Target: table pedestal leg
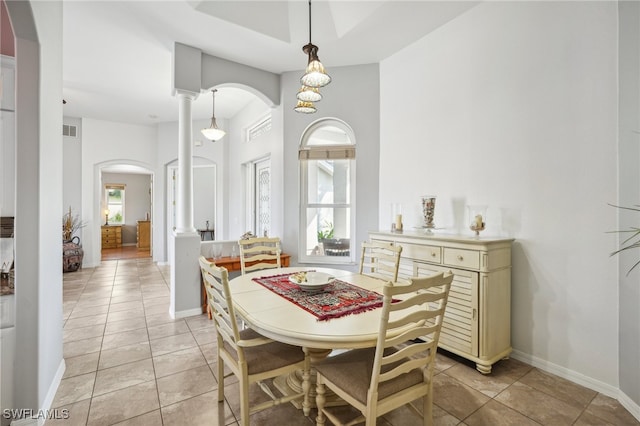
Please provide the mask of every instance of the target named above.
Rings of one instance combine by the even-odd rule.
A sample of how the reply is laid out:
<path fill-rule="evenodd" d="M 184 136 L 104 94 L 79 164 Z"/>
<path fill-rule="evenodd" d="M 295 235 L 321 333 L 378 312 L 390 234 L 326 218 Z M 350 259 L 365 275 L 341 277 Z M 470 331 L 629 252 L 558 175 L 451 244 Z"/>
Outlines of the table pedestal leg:
<path fill-rule="evenodd" d="M 302 370 L 298 370 L 293 373 L 286 375 L 280 376 L 274 379 L 274 384 L 279 391 L 286 395 L 302 392 L 303 373 Z M 314 368 L 314 364 L 326 358 L 333 351 L 329 349 L 322 349 L 306 348 L 309 354 L 311 366 L 310 371 L 311 375 L 310 380 L 310 394 L 309 396 L 311 407 L 315 408 L 317 374 Z M 339 406 L 347 404 L 328 388 L 325 388 L 325 406 Z M 292 403 L 296 408 L 301 409 L 302 405 L 301 401 L 295 400 Z"/>

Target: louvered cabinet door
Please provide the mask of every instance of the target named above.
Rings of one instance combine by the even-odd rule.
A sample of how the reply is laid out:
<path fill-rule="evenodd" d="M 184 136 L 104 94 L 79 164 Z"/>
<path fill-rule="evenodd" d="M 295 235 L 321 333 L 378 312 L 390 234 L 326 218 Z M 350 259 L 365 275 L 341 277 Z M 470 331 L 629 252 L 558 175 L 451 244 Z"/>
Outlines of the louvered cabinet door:
<path fill-rule="evenodd" d="M 477 357 L 479 353 L 478 334 L 478 290 L 479 274 L 476 272 L 445 267 L 423 263 L 414 262 L 414 275 L 422 277 L 451 272 L 454 276 L 450 291 L 440 336 L 439 346 L 451 352 L 469 354 Z"/>

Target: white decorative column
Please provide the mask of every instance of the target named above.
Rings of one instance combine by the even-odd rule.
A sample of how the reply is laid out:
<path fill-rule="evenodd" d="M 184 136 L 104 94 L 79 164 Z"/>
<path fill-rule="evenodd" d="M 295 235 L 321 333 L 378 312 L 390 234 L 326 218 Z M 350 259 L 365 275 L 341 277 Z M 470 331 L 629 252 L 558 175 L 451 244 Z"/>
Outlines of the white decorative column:
<path fill-rule="evenodd" d="M 176 226 L 171 243 L 173 243 L 173 258 L 171 264 L 170 315 L 174 318 L 179 318 L 201 314 L 201 294 L 200 271 L 198 260 L 200 253 L 200 237 L 193 225 L 193 163 L 192 156 L 193 146 L 191 105 L 197 94 L 186 91 L 177 90 L 176 93 L 179 103 L 178 148 L 178 181 L 176 202 Z"/>
<path fill-rule="evenodd" d="M 179 119 L 178 130 L 179 134 L 178 143 L 178 189 L 176 211 L 176 233 L 197 232 L 193 226 L 193 163 L 192 156 L 193 148 L 192 125 L 192 102 L 196 97 L 190 93 L 178 92 L 179 108 Z"/>

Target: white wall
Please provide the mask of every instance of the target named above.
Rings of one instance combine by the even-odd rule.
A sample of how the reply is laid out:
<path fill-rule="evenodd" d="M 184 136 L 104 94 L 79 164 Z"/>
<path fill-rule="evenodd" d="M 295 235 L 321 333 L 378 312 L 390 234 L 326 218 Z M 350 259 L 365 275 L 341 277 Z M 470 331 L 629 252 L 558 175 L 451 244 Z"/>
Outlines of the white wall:
<path fill-rule="evenodd" d="M 87 225 L 83 230 L 83 246 L 85 253 L 83 267 L 97 266 L 100 262 L 101 238 L 100 228 L 103 223 L 101 204 L 101 193 L 100 168 L 107 165 L 120 164 L 126 164 L 139 166 L 148 170 L 152 173 L 156 173 L 157 131 L 155 127 L 104 121 L 84 118 L 82 122 L 82 216 Z M 154 254 L 156 249 L 155 242 L 156 232 L 154 228 Z"/>
<path fill-rule="evenodd" d="M 605 232 L 616 229 L 615 210 L 606 204 L 616 201 L 617 5 L 613 2 L 485 2 L 381 63 L 380 227 L 388 228 L 390 204 L 398 201 L 417 213 L 419 196 L 426 192 L 438 195 L 435 224 L 455 231 L 464 215 L 464 206 L 469 203 L 489 205 L 486 235 L 514 236 L 512 284 L 512 343 L 517 356 L 612 394 L 618 384 L 617 261 L 608 256 L 615 246 L 615 238 Z"/>
<path fill-rule="evenodd" d="M 77 137 L 63 136 L 63 165 L 62 169 L 63 175 L 63 193 L 62 200 L 63 214 L 68 212 L 70 206 L 74 214 L 78 214 L 82 218 L 82 195 L 81 191 L 82 185 L 81 181 L 82 173 L 82 120 L 77 118 L 63 117 L 63 124 L 77 126 Z M 82 229 L 77 233 L 82 243 L 83 239 Z"/>

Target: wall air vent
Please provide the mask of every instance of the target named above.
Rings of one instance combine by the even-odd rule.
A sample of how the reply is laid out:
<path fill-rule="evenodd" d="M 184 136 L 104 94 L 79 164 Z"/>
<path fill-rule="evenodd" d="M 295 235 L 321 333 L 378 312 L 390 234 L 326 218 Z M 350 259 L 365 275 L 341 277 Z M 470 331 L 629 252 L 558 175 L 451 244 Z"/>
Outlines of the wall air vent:
<path fill-rule="evenodd" d="M 63 136 L 76 137 L 77 137 L 77 126 L 71 125 L 63 125 Z"/>

